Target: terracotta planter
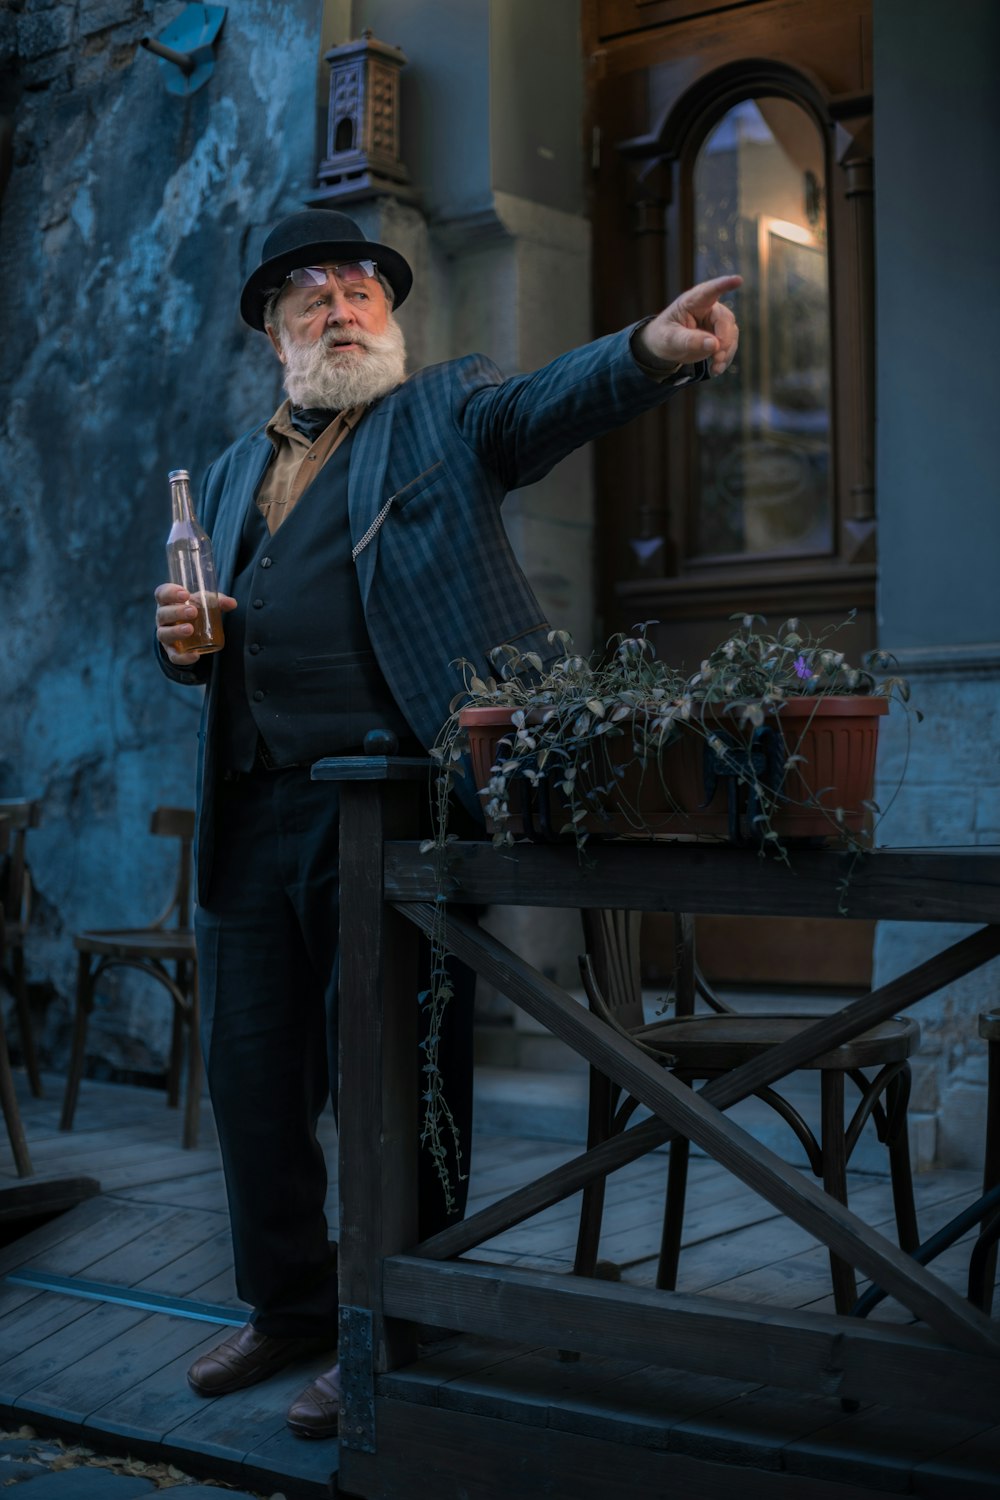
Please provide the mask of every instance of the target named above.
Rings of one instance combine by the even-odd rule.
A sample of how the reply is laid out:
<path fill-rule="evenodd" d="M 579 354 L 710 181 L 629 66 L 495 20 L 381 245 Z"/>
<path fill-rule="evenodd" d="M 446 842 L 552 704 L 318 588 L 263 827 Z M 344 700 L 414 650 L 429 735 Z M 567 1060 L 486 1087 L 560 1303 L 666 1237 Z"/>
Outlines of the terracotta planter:
<path fill-rule="evenodd" d="M 717 715 L 710 723 L 727 745 L 729 761 L 712 753 L 703 728 L 688 728 L 654 761 L 638 764 L 627 720 L 624 735 L 596 742 L 594 763 L 578 770 L 578 781 L 590 786 L 616 783 L 607 807 L 608 817 L 589 813 L 582 825 L 589 833 L 611 836 L 745 836 L 754 811 L 748 804 L 748 788 L 731 774 L 733 762 L 746 755 L 752 734 L 731 715 Z M 777 789 L 780 805 L 770 824 L 781 838 L 827 838 L 835 835 L 834 810 L 844 808 L 843 828 L 857 835 L 871 824 L 864 802 L 872 798 L 879 717 L 889 709 L 885 697 L 788 698 L 753 741 L 759 773 Z M 468 733 L 475 786 L 486 787 L 503 736 L 513 733 L 509 708 L 478 707 L 462 710 L 461 723 Z M 567 816 L 565 800 L 557 790 L 526 797 L 527 783 L 511 784 L 511 833 L 556 837 Z M 624 777 L 616 777 L 615 767 L 625 767 Z M 786 767 L 789 756 L 803 757 Z"/>

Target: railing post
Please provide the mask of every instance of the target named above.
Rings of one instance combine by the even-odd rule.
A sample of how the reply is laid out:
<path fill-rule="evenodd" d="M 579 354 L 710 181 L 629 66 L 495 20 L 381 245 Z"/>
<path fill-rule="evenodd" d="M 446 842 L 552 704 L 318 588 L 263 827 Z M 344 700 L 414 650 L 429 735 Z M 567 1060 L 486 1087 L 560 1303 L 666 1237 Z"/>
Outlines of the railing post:
<path fill-rule="evenodd" d="M 384 1317 L 381 1267 L 386 1256 L 403 1252 L 417 1242 L 417 1174 L 418 1152 L 417 946 L 414 928 L 383 902 L 383 849 L 384 839 L 414 836 L 427 763 L 380 757 L 320 761 L 313 769 L 313 779 L 337 781 L 340 799 L 339 1169 L 340 1195 L 339 1274 L 343 1408 L 341 1427 L 342 1448 L 375 1452 L 374 1385 L 375 1375 L 413 1360 L 416 1353 L 415 1325 Z"/>

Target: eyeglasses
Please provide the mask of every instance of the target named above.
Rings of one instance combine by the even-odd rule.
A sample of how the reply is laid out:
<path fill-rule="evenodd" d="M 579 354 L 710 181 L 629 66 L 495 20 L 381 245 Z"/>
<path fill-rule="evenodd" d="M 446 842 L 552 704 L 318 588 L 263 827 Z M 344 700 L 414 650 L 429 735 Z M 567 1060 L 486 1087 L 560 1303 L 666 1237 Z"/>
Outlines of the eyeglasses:
<path fill-rule="evenodd" d="M 329 277 L 333 276 L 338 282 L 349 284 L 372 278 L 376 274 L 377 263 L 371 260 L 359 260 L 342 263 L 331 267 L 317 266 L 300 267 L 291 271 L 285 279 L 298 288 L 321 287 L 325 285 Z"/>

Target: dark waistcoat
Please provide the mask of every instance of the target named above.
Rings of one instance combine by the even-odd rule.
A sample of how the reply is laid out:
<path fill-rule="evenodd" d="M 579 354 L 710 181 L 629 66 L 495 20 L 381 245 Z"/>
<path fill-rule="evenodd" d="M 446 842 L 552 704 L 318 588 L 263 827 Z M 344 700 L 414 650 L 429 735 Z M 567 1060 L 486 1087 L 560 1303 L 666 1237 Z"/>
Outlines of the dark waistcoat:
<path fill-rule="evenodd" d="M 347 502 L 350 437 L 337 448 L 280 528 L 272 536 L 254 503 L 247 510 L 232 592 L 239 606 L 225 617 L 226 648 L 219 654 L 219 766 L 249 771 L 262 739 L 268 759 L 278 766 L 300 764 L 358 748 L 369 728 L 389 729 L 405 742 L 412 734 L 386 685 L 368 638 L 351 550 Z"/>

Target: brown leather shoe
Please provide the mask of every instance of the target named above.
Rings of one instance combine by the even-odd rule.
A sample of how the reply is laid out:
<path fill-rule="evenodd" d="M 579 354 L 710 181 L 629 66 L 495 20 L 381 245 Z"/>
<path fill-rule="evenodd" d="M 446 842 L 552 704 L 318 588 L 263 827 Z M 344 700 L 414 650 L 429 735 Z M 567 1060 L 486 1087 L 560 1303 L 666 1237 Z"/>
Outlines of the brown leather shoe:
<path fill-rule="evenodd" d="M 286 1420 L 289 1427 L 297 1436 L 309 1438 L 329 1438 L 338 1434 L 341 1395 L 339 1363 L 330 1370 L 316 1378 L 289 1407 Z"/>
<path fill-rule="evenodd" d="M 275 1338 L 259 1332 L 249 1323 L 231 1334 L 218 1345 L 195 1361 L 187 1372 L 188 1383 L 197 1394 L 208 1397 L 223 1395 L 263 1381 L 297 1359 L 306 1358 L 335 1346 L 335 1340 L 330 1338 Z"/>

